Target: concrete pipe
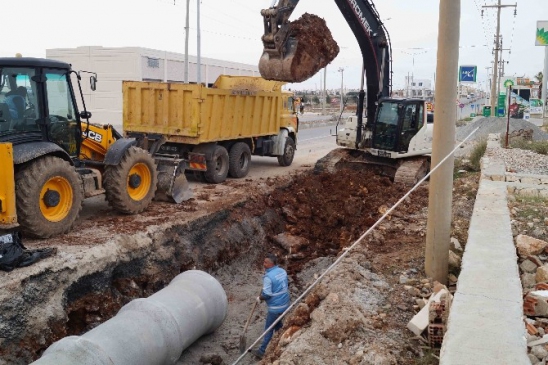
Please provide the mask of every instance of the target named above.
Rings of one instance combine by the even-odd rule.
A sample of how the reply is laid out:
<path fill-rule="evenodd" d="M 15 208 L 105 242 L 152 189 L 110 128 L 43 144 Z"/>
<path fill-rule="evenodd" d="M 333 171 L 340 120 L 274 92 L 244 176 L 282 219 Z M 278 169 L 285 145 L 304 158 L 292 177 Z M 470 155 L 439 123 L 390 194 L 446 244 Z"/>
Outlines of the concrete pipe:
<path fill-rule="evenodd" d="M 124 306 L 116 316 L 81 336 L 70 336 L 62 339 L 51 345 L 39 360 L 32 363 L 38 365 L 125 365 L 175 364 L 181 355 L 182 351 L 203 335 L 212 332 L 220 326 L 226 317 L 228 304 L 227 297 L 220 283 L 210 275 L 202 271 L 192 270 L 183 273 L 174 278 L 168 286 L 146 299 L 136 299 Z"/>

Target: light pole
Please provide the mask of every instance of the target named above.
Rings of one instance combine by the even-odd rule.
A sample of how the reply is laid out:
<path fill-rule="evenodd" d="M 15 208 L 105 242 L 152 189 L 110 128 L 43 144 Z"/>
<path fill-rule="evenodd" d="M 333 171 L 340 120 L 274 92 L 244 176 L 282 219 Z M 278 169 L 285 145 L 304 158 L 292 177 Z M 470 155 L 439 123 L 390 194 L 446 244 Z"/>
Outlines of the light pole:
<path fill-rule="evenodd" d="M 344 78 L 343 76 L 344 72 L 344 68 L 340 67 L 342 68 L 337 69 L 339 70 L 337 71 L 341 73 L 341 82 L 340 99 L 340 113 L 344 112 L 343 111 L 344 104 L 343 103 L 343 89 L 344 81 L 343 83 Z"/>
<path fill-rule="evenodd" d="M 414 81 L 414 60 L 416 55 L 424 54 L 425 53 L 429 51 L 422 48 L 411 48 L 409 49 L 418 50 L 422 50 L 422 52 L 409 52 L 401 51 L 402 53 L 413 56 L 412 57 L 412 63 L 411 82 L 409 79 L 409 75 L 407 80 L 408 84 L 408 88 L 407 88 L 409 91 L 409 82 L 413 83 Z M 411 90 L 413 90 L 413 87 L 411 87 Z M 409 95 L 405 96 L 408 97 L 409 97 Z"/>

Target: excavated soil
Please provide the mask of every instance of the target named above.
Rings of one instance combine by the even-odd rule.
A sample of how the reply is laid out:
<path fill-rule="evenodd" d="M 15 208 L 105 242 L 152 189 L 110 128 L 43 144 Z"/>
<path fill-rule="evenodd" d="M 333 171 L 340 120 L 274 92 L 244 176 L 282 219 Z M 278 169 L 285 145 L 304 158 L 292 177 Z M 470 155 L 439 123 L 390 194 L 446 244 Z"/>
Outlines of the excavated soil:
<path fill-rule="evenodd" d="M 202 338 L 184 352 L 178 364 L 230 364 L 239 356 L 238 343 L 247 317 L 261 286 L 263 253 L 275 252 L 289 273 L 292 298 L 296 299 L 328 266 L 408 190 L 363 164 L 345 164 L 334 173 L 309 171 L 301 174 L 255 181 L 231 181 L 215 186 L 204 186 L 194 199 L 180 204 L 155 203 L 140 216 L 123 216 L 110 211 L 80 223 L 78 230 L 55 240 L 26 242 L 28 247 L 55 246 L 61 250 L 57 258 L 76 265 L 54 270 L 47 267 L 24 280 L 24 296 L 2 297 L 2 340 L 0 364 L 22 364 L 38 358 L 50 344 L 66 335 L 84 333 L 110 318 L 125 304 L 135 298 L 148 296 L 166 286 L 175 275 L 188 269 L 204 270 L 216 277 L 224 287 L 229 300 L 229 312 L 223 325 L 215 332 Z M 416 282 L 425 279 L 423 258 L 428 198 L 427 183 L 405 200 L 385 221 L 320 282 L 286 319 L 282 336 L 275 336 L 262 363 L 299 364 L 416 364 L 425 357 L 424 340 L 414 338 L 405 326 L 416 312 L 415 299 L 399 281 L 402 274 Z M 464 244 L 477 188 L 477 174 L 462 174 L 455 180 L 453 234 Z M 119 256 L 100 264 L 71 282 L 71 273 L 82 269 L 78 261 L 93 248 L 92 258 L 112 244 Z M 260 307 L 253 316 L 247 336 L 249 346 L 261 334 L 266 308 Z M 200 213 L 197 219 L 166 225 L 167 221 L 188 214 Z M 257 361 L 248 354 L 240 363 L 251 364 Z M 105 244 L 107 236 L 113 237 L 113 243 Z M 426 297 L 431 293 L 424 289 L 420 296 Z"/>
<path fill-rule="evenodd" d="M 313 14 L 305 13 L 298 19 L 290 23 L 289 35 L 296 38 L 298 43 L 291 66 L 291 74 L 294 78 L 295 82 L 302 82 L 313 76 L 317 72 L 325 67 L 335 59 L 339 52 L 339 47 L 326 24 L 325 20 Z"/>

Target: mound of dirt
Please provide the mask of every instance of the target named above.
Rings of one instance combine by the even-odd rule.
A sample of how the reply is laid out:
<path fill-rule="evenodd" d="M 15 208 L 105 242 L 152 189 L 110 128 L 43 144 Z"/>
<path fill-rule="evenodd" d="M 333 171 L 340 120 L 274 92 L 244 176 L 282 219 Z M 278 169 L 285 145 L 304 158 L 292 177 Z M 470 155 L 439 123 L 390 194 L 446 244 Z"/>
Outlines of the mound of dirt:
<path fill-rule="evenodd" d="M 457 141 L 461 141 L 469 135 L 474 129 L 479 128 L 477 132 L 471 137 L 470 141 L 476 141 L 486 139 L 489 134 L 498 134 L 505 135 L 507 127 L 507 118 L 490 117 L 485 118 L 481 118 L 471 123 L 469 123 L 457 129 L 456 134 Z M 534 124 L 528 121 L 520 119 L 510 119 L 509 130 L 510 133 L 514 132 L 518 132 L 521 130 L 528 131 L 532 131 L 532 139 L 535 141 L 548 140 L 548 133 L 546 133 Z"/>

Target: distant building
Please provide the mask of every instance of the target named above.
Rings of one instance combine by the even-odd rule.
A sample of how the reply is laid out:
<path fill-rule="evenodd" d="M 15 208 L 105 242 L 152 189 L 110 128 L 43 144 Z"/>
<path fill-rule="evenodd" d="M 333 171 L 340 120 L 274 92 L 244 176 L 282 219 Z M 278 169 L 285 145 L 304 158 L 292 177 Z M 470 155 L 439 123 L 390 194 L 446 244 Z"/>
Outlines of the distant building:
<path fill-rule="evenodd" d="M 432 97 L 433 93 L 431 80 L 425 79 L 418 79 L 411 76 L 406 76 L 405 79 L 404 97 L 409 98 L 420 98 L 424 99 Z"/>
<path fill-rule="evenodd" d="M 109 48 L 97 46 L 82 46 L 84 47 L 50 49 L 46 49 L 46 57 L 70 63 L 75 71 L 83 70 L 97 73 L 97 91 L 91 92 L 88 82 L 82 82 L 83 91 L 87 109 L 93 113 L 91 121 L 102 124 L 110 123 L 121 129 L 123 100 L 122 91 L 122 81 L 151 81 L 184 82 L 185 54 L 162 51 L 138 47 Z M 201 57 L 201 82 L 205 84 L 213 84 L 220 74 L 248 76 L 259 76 L 257 65 L 245 64 Z M 188 79 L 189 83 L 197 83 L 197 57 L 189 55 Z M 81 80 L 89 80 L 86 76 Z"/>

